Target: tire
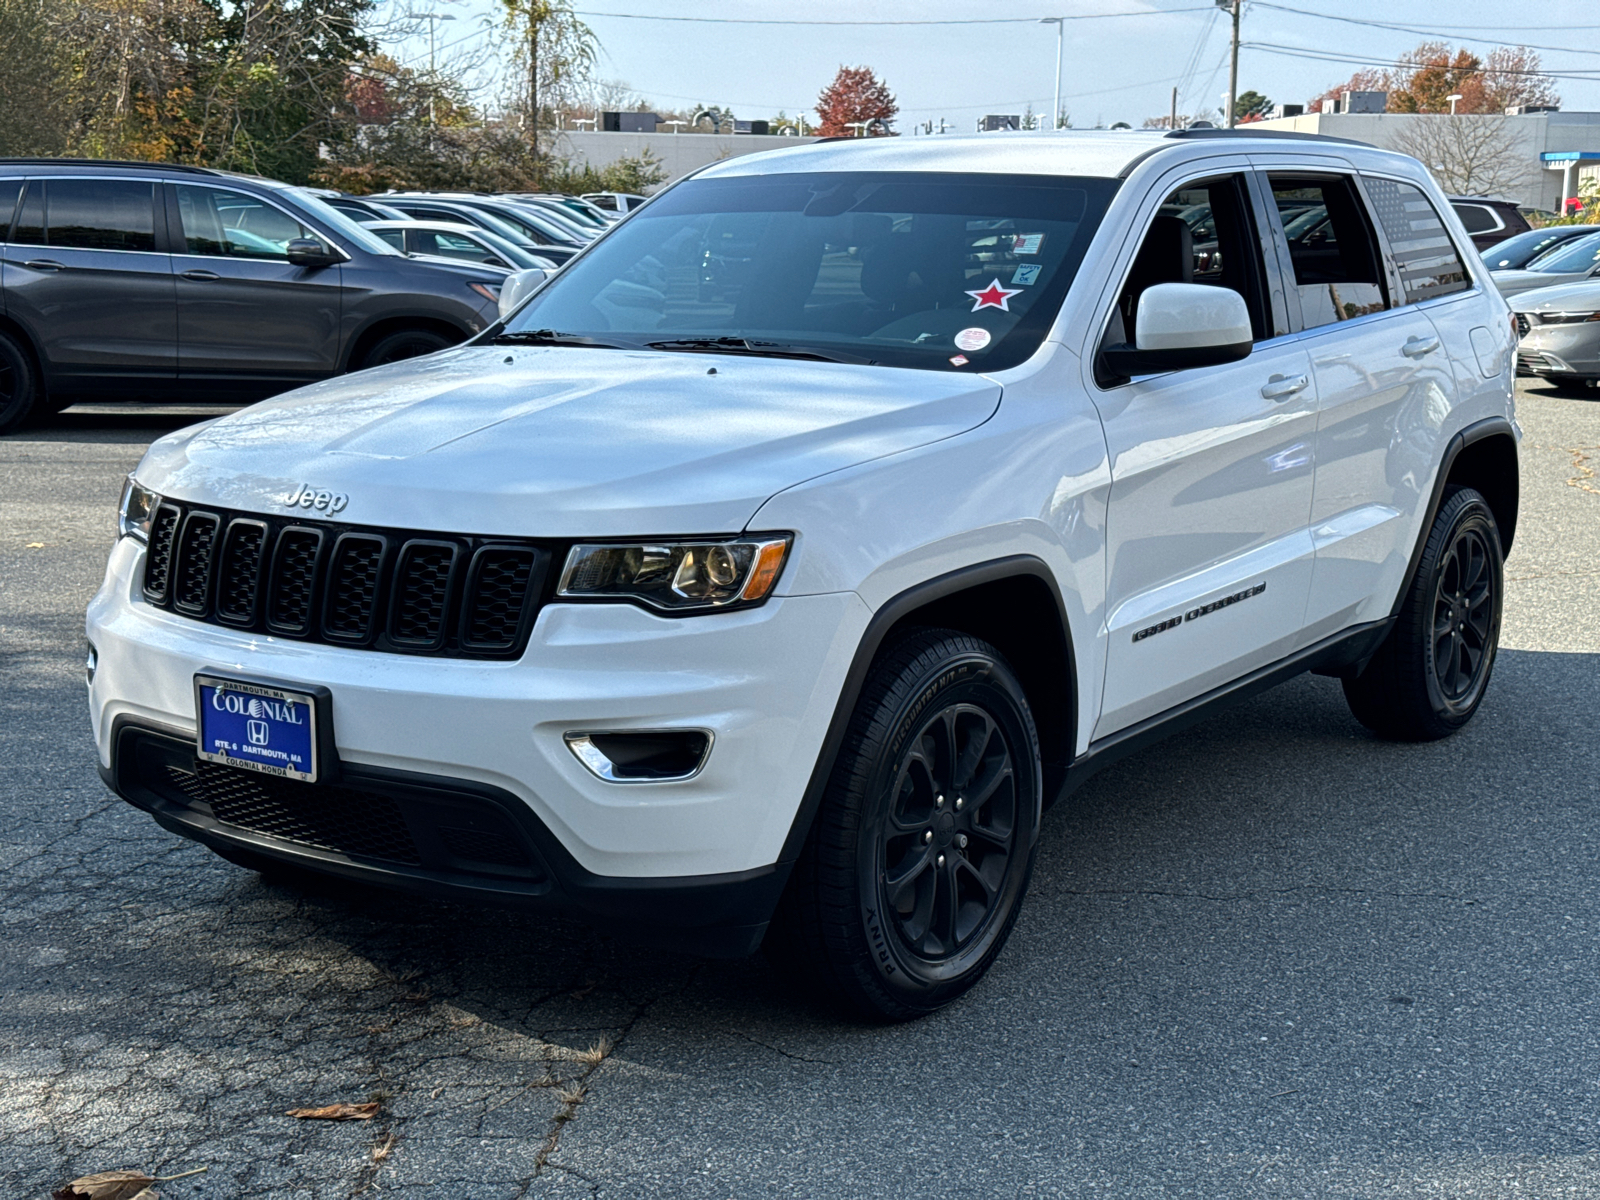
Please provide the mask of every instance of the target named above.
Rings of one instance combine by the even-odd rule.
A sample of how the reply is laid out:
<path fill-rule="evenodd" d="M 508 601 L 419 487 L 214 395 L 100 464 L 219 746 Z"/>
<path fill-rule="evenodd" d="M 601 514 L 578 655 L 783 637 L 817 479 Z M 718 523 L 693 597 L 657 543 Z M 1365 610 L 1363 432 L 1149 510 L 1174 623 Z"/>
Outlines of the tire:
<path fill-rule="evenodd" d="M 1453 734 L 1472 718 L 1486 693 L 1497 649 L 1503 602 L 1503 554 L 1494 515 L 1479 491 L 1464 487 L 1449 487 L 1428 535 L 1421 561 L 1405 595 L 1394 627 L 1361 674 L 1343 680 L 1345 696 L 1356 719 L 1379 737 L 1401 741 L 1431 741 Z"/>
<path fill-rule="evenodd" d="M 31 356 L 26 349 L 10 336 L 0 332 L 0 436 L 18 430 L 43 411 L 42 394 Z"/>
<path fill-rule="evenodd" d="M 907 1020 L 933 1012 L 957 999 L 976 984 L 999 956 L 1020 910 L 1036 852 L 1042 793 L 1038 736 L 1024 692 L 1008 665 L 992 645 L 950 630 L 914 631 L 880 654 L 863 688 L 818 813 L 765 945 L 767 955 L 786 976 L 838 1006 L 869 1019 Z M 962 795 L 969 784 L 982 794 Z"/>
<path fill-rule="evenodd" d="M 385 335 L 365 351 L 355 369 L 362 370 L 436 352 L 456 344 L 460 339 L 452 339 L 431 329 L 407 329 Z"/>

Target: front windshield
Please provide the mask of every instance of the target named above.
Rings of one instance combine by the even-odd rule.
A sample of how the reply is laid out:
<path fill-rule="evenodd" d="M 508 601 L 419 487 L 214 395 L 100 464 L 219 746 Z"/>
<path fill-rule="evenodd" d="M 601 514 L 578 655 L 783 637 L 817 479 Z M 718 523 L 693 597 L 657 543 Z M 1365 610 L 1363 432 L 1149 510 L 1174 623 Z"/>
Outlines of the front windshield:
<path fill-rule="evenodd" d="M 670 189 L 578 258 L 513 316 L 504 336 L 543 333 L 619 346 L 799 355 L 929 369 L 1002 369 L 1024 361 L 1042 343 L 1116 186 L 1110 179 L 897 172 L 831 172 L 695 179 Z"/>
<path fill-rule="evenodd" d="M 294 202 L 300 208 L 316 218 L 333 232 L 347 239 L 369 253 L 387 256 L 403 255 L 360 223 L 327 203 L 321 198 L 303 189 L 286 189 L 286 197 Z"/>
<path fill-rule="evenodd" d="M 1528 270 L 1551 273 L 1584 273 L 1600 262 L 1600 235 L 1589 235 L 1554 248 L 1529 263 Z"/>

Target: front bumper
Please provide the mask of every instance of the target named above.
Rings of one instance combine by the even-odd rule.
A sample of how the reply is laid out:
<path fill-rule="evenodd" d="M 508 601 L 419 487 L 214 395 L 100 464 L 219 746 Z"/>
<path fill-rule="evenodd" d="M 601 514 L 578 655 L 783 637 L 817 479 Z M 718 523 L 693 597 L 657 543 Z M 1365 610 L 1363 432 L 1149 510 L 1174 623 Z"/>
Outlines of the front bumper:
<path fill-rule="evenodd" d="M 442 894 L 496 894 L 511 901 L 602 911 L 598 896 L 644 895 L 640 888 L 684 894 L 711 880 L 738 886 L 772 870 L 795 818 L 869 611 L 854 593 L 779 598 L 747 611 L 669 620 L 625 604 L 549 605 L 540 612 L 525 655 L 511 663 L 386 654 L 231 631 L 154 609 L 138 596 L 144 549 L 126 538 L 114 547 L 104 584 L 90 606 L 86 630 L 99 655 L 88 697 L 101 766 L 116 790 L 178 832 L 214 844 L 227 840 L 321 869 Z M 192 749 L 195 727 L 193 677 L 198 672 L 264 677 L 330 688 L 334 746 L 343 778 L 328 785 L 404 799 L 419 788 L 478 797 L 510 821 L 549 887 L 503 874 L 466 882 L 458 862 L 427 849 L 414 864 L 379 863 L 371 854 L 338 852 L 218 822 L 159 779 L 179 742 Z M 596 778 L 573 756 L 562 738 L 570 730 L 709 729 L 715 745 L 703 771 L 684 782 L 617 784 Z M 126 740 L 167 747 L 136 770 Z"/>
<path fill-rule="evenodd" d="M 1556 376 L 1588 378 L 1600 378 L 1600 322 L 1581 322 L 1569 324 L 1533 325 L 1519 341 L 1516 356 L 1518 373 L 1543 377 Z"/>

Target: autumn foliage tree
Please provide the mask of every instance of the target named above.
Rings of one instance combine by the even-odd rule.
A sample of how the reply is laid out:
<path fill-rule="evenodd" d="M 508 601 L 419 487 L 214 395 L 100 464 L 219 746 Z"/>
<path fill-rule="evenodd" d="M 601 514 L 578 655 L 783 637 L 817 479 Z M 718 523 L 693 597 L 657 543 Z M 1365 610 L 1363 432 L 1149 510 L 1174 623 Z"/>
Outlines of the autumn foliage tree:
<path fill-rule="evenodd" d="M 819 126 L 818 133 L 823 136 L 854 136 L 864 132 L 869 136 L 892 135 L 891 123 L 899 109 L 895 98 L 883 81 L 879 80 L 870 68 L 841 66 L 835 78 L 820 95 L 817 107 Z"/>
<path fill-rule="evenodd" d="M 1449 95 L 1460 95 L 1454 110 L 1460 114 L 1500 114 L 1513 105 L 1560 103 L 1551 77 L 1543 72 L 1539 53 L 1526 47 L 1499 47 L 1483 58 L 1465 49 L 1453 50 L 1444 42 L 1424 42 L 1400 58 L 1398 67 L 1385 70 L 1366 68 L 1310 102 L 1313 111 L 1323 111 L 1345 91 L 1388 91 L 1388 112 L 1450 113 Z"/>

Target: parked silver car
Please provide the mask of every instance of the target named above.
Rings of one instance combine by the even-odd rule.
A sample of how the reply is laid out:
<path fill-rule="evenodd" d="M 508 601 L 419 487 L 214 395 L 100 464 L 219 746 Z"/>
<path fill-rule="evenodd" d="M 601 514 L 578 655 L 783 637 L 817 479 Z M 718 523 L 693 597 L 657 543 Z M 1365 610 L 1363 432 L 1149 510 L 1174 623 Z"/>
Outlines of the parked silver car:
<path fill-rule="evenodd" d="M 1593 387 L 1600 378 L 1600 280 L 1546 287 L 1525 292 L 1510 300 L 1520 339 L 1517 351 L 1517 373 L 1542 377 L 1558 383 L 1586 383 Z"/>
<path fill-rule="evenodd" d="M 1490 274 L 1502 295 L 1508 298 L 1533 290 L 1600 277 L 1600 230 L 1584 237 L 1553 247 L 1520 270 L 1494 270 Z"/>

